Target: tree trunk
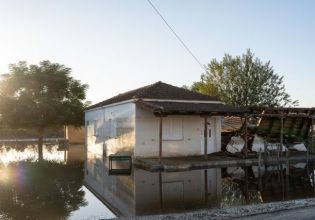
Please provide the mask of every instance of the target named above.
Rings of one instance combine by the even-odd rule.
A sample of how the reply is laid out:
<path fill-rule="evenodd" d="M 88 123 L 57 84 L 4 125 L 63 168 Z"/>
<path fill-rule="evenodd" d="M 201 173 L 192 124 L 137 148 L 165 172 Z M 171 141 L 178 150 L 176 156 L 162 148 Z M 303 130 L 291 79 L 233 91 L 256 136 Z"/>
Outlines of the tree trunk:
<path fill-rule="evenodd" d="M 43 133 L 41 130 L 38 135 L 38 160 L 39 162 L 43 161 Z"/>

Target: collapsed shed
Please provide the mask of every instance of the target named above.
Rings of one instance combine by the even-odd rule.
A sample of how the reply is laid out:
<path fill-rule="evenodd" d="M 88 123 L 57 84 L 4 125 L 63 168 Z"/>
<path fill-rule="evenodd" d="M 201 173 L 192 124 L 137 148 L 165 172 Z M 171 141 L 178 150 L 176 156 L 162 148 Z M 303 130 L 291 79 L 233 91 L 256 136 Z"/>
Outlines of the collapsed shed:
<path fill-rule="evenodd" d="M 305 150 L 314 151 L 314 146 L 313 133 L 315 110 L 314 108 L 249 108 L 243 116 L 239 117 L 226 118 L 222 132 L 222 150 L 227 151 L 240 151 L 246 147 L 250 151 L 267 150 L 264 148 L 273 148 L 274 150 L 283 151 L 286 149 L 297 150 Z M 243 145 L 247 142 L 247 147 Z M 232 126 L 235 129 L 231 129 Z"/>

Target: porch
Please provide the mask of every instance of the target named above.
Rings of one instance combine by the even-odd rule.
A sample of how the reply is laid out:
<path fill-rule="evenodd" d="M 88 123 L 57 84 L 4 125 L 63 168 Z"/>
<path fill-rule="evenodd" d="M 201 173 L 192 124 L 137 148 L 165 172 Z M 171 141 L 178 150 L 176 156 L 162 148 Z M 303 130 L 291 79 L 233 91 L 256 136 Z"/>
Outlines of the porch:
<path fill-rule="evenodd" d="M 153 172 L 158 172 L 163 171 L 168 172 L 185 171 L 197 169 L 219 168 L 226 167 L 234 167 L 257 166 L 288 164 L 315 162 L 315 154 L 307 154 L 307 152 L 290 152 L 290 156 L 283 155 L 278 157 L 265 157 L 262 153 L 260 157 L 259 154 L 255 155 L 251 157 L 243 158 L 230 154 L 220 152 L 207 155 L 207 160 L 203 155 L 199 156 L 181 157 L 165 157 L 161 159 L 157 158 L 136 158 L 133 163 L 135 167 Z"/>

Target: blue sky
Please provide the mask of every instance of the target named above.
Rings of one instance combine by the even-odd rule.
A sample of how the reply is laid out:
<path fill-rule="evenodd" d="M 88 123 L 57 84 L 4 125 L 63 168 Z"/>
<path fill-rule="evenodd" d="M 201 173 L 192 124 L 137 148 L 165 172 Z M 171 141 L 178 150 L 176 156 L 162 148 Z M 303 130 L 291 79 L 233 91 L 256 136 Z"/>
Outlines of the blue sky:
<path fill-rule="evenodd" d="M 203 70 L 186 51 L 153 10 L 146 0 L 56 0 L 52 1 L 36 0 L 16 0 L 0 1 L 0 73 L 8 72 L 8 64 L 24 60 L 34 64 L 46 59 L 64 64 L 72 69 L 74 77 L 90 85 L 86 98 L 94 103 L 103 100 L 119 93 L 161 80 L 176 86 L 189 85 L 198 80 Z M 315 1 L 308 0 L 268 0 L 263 1 L 253 0 L 215 0 L 151 0 L 180 36 L 203 64 L 207 64 L 213 58 L 221 59 L 225 53 L 240 55 L 248 48 L 264 61 L 270 60 L 276 72 L 284 77 L 287 91 L 305 107 L 315 106 L 315 99 L 313 98 L 315 77 L 313 65 L 315 60 Z"/>

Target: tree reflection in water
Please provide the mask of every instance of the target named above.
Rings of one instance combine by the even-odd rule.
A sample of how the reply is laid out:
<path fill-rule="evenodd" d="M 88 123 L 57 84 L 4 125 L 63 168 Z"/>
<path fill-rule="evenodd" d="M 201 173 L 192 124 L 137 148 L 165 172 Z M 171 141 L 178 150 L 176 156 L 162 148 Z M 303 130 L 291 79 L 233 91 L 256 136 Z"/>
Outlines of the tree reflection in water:
<path fill-rule="evenodd" d="M 10 142 L 0 145 L 0 163 L 5 163 L 5 164 L 13 162 L 28 160 L 29 161 L 34 161 L 34 162 L 38 160 L 39 156 L 38 157 L 37 145 L 31 142 L 24 142 L 20 141 L 22 142 Z M 65 157 L 65 152 L 69 149 L 65 146 L 63 146 L 59 144 L 55 141 L 56 142 L 45 142 L 45 143 L 43 147 L 43 155 L 45 160 L 52 160 L 57 162 L 63 162 L 66 160 Z"/>
<path fill-rule="evenodd" d="M 248 191 L 242 190 L 243 189 L 245 184 L 241 181 L 234 180 L 231 178 L 227 177 L 222 180 L 222 191 L 221 206 L 222 208 L 250 204 L 256 204 L 261 203 L 264 201 L 263 200 L 260 193 L 257 189 L 247 190 Z"/>
<path fill-rule="evenodd" d="M 25 162 L 13 163 L 6 166 L 0 165 L 0 218 L 9 219 L 68 219 L 70 213 L 88 204 L 87 203 L 84 198 L 84 191 L 82 190 L 83 180 L 83 164 L 81 163 L 65 164 L 45 161 L 41 162 L 33 162 L 23 161 Z"/>

